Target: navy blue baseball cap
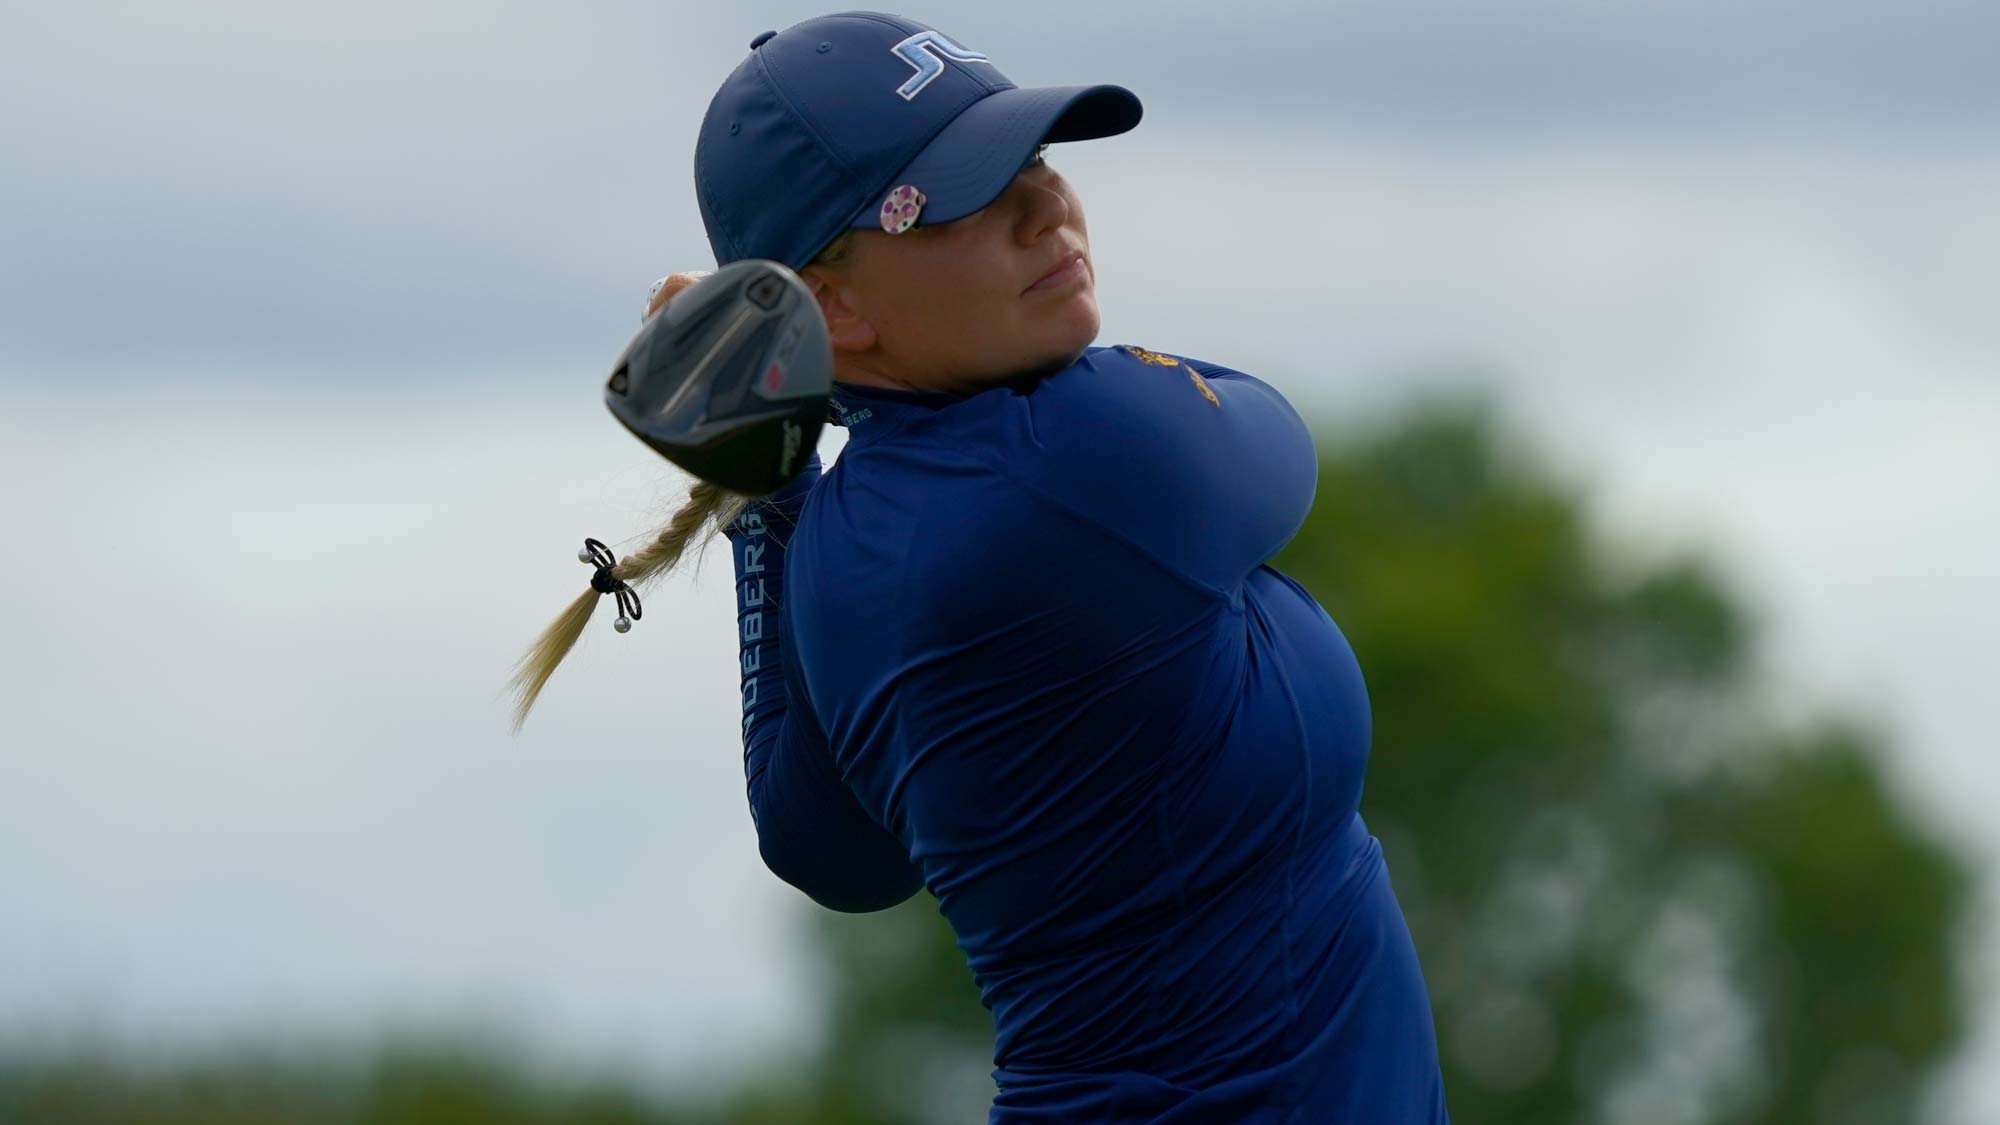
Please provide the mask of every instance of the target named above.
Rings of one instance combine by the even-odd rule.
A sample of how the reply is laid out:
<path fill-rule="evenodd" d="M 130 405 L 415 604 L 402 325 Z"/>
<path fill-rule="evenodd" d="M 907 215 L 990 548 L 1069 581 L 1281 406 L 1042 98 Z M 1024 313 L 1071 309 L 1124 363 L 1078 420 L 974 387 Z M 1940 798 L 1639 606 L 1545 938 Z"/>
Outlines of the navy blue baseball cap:
<path fill-rule="evenodd" d="M 1122 134 L 1139 123 L 1142 105 L 1129 90 L 1113 85 L 1017 88 L 980 52 L 914 20 L 882 13 L 852 12 L 814 18 L 752 40 L 750 56 L 727 77 L 707 108 L 694 154 L 697 198 L 717 264 L 762 257 L 799 269 L 848 228 L 896 229 L 891 215 L 926 223 L 947 222 L 974 213 L 1001 195 L 1041 145 Z"/>

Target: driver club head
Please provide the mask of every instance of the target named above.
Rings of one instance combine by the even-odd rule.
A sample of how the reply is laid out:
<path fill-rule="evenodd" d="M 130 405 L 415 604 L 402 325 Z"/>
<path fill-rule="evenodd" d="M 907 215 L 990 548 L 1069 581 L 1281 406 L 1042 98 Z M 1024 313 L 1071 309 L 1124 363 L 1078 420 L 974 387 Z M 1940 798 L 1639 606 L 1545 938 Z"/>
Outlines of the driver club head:
<path fill-rule="evenodd" d="M 614 417 L 644 443 L 699 478 L 751 497 L 770 494 L 796 475 L 816 447 L 832 386 L 832 354 L 824 322 L 810 291 L 791 269 L 774 261 L 755 259 L 733 262 L 681 292 L 644 324 L 617 360 L 606 386 L 603 399 Z"/>

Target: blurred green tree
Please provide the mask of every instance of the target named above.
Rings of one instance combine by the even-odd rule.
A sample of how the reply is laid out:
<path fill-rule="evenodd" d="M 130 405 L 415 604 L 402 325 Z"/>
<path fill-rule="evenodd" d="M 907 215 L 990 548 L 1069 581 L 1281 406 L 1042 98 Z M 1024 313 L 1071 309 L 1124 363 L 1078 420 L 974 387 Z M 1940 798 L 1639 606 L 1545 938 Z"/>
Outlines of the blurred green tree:
<path fill-rule="evenodd" d="M 1969 892 L 1966 869 L 1884 785 L 1877 740 L 1848 725 L 1787 734 L 1760 720 L 1748 623 L 1716 575 L 1698 561 L 1635 562 L 1586 526 L 1580 497 L 1507 448 L 1482 408 L 1450 405 L 1422 410 L 1389 433 L 1361 440 L 1323 440 L 1317 501 L 1308 523 L 1275 564 L 1312 590 L 1353 642 L 1370 684 L 1377 737 L 1362 811 L 1384 847 L 1427 974 L 1454 1119 L 1491 1125 L 1595 1121 L 1645 1123 L 1884 1123 L 1911 1121 L 1923 1083 L 1964 1031 L 1955 936 Z M 990 1093 L 990 1024 L 949 932 L 927 895 L 882 915 L 820 919 L 834 986 L 825 1051 L 809 1074 L 764 1088 L 731 1116 L 738 1125 L 908 1125 L 975 1120 Z"/>

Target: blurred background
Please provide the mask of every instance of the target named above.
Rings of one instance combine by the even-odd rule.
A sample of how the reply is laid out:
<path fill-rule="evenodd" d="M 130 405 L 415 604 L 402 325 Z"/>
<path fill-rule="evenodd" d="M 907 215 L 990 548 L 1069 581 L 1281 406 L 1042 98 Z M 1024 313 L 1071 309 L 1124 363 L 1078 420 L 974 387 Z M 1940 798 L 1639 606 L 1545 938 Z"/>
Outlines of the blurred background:
<path fill-rule="evenodd" d="M 657 275 L 710 264 L 689 176 L 700 112 L 754 35 L 823 11 L 800 3 L 25 3 L 0 1 L 0 693 L 0 1122 L 976 1122 L 990 1094 L 990 1027 L 928 898 L 871 918 L 826 915 L 762 870 L 742 796 L 728 555 L 647 594 L 644 622 L 621 638 L 602 614 L 516 738 L 500 692 L 515 657 L 589 576 L 572 558 L 586 534 L 623 548 L 673 509 L 687 482 L 614 425 L 596 396 Z M 1455 1119 L 1483 1123 L 2000 1123 L 1993 653 L 2000 549 L 2000 7 L 1963 0 L 1864 5 L 1796 0 L 1181 5 L 939 2 L 909 9 L 1028 84 L 1119 81 L 1147 102 L 1136 132 L 1051 153 L 1088 205 L 1108 342 L 1215 359 L 1278 384 L 1317 426 L 1324 467 L 1314 519 L 1281 559 L 1348 631 L 1370 679 L 1378 731 L 1364 812 L 1384 842 L 1430 981 Z"/>

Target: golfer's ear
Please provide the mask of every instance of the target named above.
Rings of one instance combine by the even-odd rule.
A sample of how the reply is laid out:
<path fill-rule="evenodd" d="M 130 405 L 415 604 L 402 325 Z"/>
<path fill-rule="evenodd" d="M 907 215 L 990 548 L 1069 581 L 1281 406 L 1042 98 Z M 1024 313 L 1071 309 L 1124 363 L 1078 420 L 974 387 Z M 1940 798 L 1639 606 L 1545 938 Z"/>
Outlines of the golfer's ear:
<path fill-rule="evenodd" d="M 850 301 L 851 289 L 836 276 L 809 265 L 800 274 L 817 301 L 827 326 L 831 345 L 835 352 L 865 352 L 875 345 L 877 337 L 874 327 L 858 312 Z"/>

